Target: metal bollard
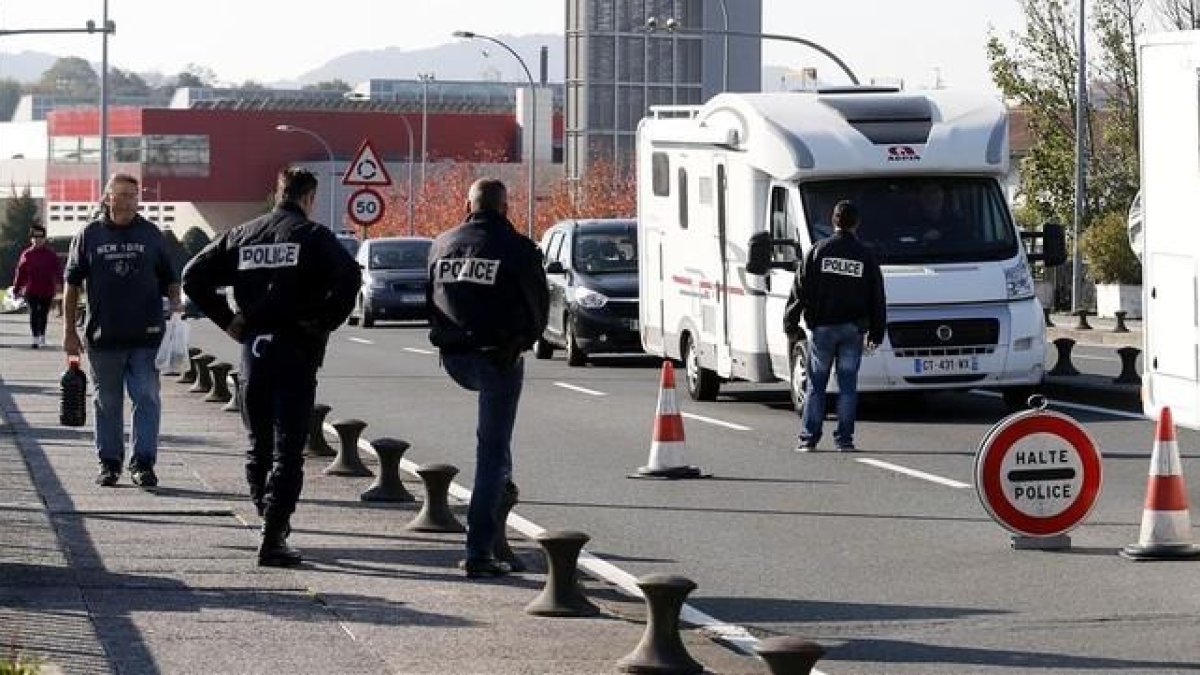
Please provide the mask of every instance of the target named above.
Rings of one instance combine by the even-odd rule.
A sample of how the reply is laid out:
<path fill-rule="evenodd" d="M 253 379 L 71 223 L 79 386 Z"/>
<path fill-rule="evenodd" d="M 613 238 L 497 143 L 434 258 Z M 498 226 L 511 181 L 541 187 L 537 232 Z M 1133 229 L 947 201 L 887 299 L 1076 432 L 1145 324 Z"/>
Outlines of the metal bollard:
<path fill-rule="evenodd" d="M 542 547 L 546 557 L 548 570 L 545 586 L 540 594 L 524 608 L 526 613 L 539 616 L 587 616 L 599 613 L 599 609 L 587 599 L 579 585 L 577 567 L 579 553 L 590 537 L 584 533 L 576 531 L 547 531 L 538 535 L 534 538 Z"/>
<path fill-rule="evenodd" d="M 188 368 L 176 379 L 176 383 L 185 384 L 191 384 L 195 382 L 197 375 L 196 367 L 193 359 L 200 354 L 203 353 L 201 349 L 196 347 L 188 347 Z"/>
<path fill-rule="evenodd" d="M 322 472 L 327 475 L 353 477 L 374 477 L 374 473 L 363 464 L 358 451 L 358 440 L 362 432 L 367 426 L 366 422 L 356 419 L 338 420 L 332 423 L 340 439 L 340 447 L 334 460 Z"/>
<path fill-rule="evenodd" d="M 1126 333 L 1130 332 L 1125 323 L 1125 318 L 1127 315 L 1127 311 L 1123 310 L 1113 312 L 1116 319 L 1116 324 L 1112 330 L 1113 333 Z"/>
<path fill-rule="evenodd" d="M 399 474 L 399 466 L 401 459 L 410 446 L 407 441 L 384 437 L 372 441 L 372 446 L 379 461 L 379 473 L 373 484 L 360 495 L 360 500 L 368 502 L 415 502 L 416 498 L 404 486 Z"/>
<path fill-rule="evenodd" d="M 1092 330 L 1092 326 L 1088 323 L 1087 318 L 1089 311 L 1086 309 L 1080 309 L 1073 313 L 1079 318 L 1074 328 L 1077 330 Z"/>
<path fill-rule="evenodd" d="M 194 357 L 192 361 L 196 368 L 196 380 L 187 391 L 193 393 L 201 393 L 206 394 L 212 389 L 212 379 L 209 367 L 217 358 L 212 355 L 203 353 Z"/>
<path fill-rule="evenodd" d="M 324 433 L 324 420 L 331 410 L 330 406 L 320 403 L 316 403 L 311 412 L 308 439 L 303 453 L 309 457 L 334 457 L 336 453 L 326 440 Z"/>
<path fill-rule="evenodd" d="M 688 654 L 679 633 L 679 615 L 687 595 L 696 588 L 696 584 L 686 577 L 658 574 L 651 574 L 638 579 L 636 583 L 643 592 L 648 609 L 648 618 L 645 631 L 637 647 L 617 662 L 618 669 L 623 672 L 689 675 L 702 673 L 705 668 Z"/>
<path fill-rule="evenodd" d="M 1140 349 L 1131 346 L 1127 346 L 1116 349 L 1117 353 L 1121 361 L 1121 371 L 1117 378 L 1112 379 L 1114 384 L 1123 384 L 1142 385 L 1142 378 L 1137 372 L 1136 366 L 1137 360 L 1141 353 Z"/>
<path fill-rule="evenodd" d="M 1044 319 L 1044 323 L 1045 327 L 1056 327 L 1051 318 L 1052 308 L 1048 307 L 1043 307 Z"/>
<path fill-rule="evenodd" d="M 228 387 L 228 374 L 233 368 L 232 364 L 225 362 L 218 362 L 210 365 L 209 368 L 212 381 L 212 386 L 208 394 L 203 400 L 207 402 L 226 403 L 233 397 Z"/>
<path fill-rule="evenodd" d="M 1072 338 L 1056 338 L 1053 343 L 1057 351 L 1057 359 L 1055 365 L 1047 374 L 1054 376 L 1070 376 L 1079 375 L 1080 373 L 1073 365 L 1071 361 L 1071 353 L 1076 342 Z"/>
<path fill-rule="evenodd" d="M 506 524 L 508 516 L 512 509 L 519 502 L 519 489 L 510 479 L 506 484 L 501 496 L 501 501 L 497 516 L 498 527 L 493 547 L 493 555 L 499 560 L 508 563 L 514 572 L 524 572 L 528 567 L 511 548 L 508 541 Z"/>
<path fill-rule="evenodd" d="M 816 662 L 824 655 L 825 651 L 821 646 L 813 642 L 792 636 L 779 636 L 762 639 L 755 648 L 757 655 L 765 661 L 772 675 L 809 675 Z"/>
<path fill-rule="evenodd" d="M 423 482 L 426 497 L 421 509 L 411 522 L 407 524 L 406 528 L 413 531 L 428 532 L 461 533 L 467 530 L 456 518 L 449 507 L 448 498 L 449 485 L 459 470 L 454 466 L 446 464 L 430 464 L 419 466 L 416 472 Z"/>
<path fill-rule="evenodd" d="M 240 375 L 237 370 L 233 370 L 227 375 L 228 385 L 231 393 L 231 397 L 227 403 L 221 409 L 227 412 L 240 412 L 241 407 Z"/>

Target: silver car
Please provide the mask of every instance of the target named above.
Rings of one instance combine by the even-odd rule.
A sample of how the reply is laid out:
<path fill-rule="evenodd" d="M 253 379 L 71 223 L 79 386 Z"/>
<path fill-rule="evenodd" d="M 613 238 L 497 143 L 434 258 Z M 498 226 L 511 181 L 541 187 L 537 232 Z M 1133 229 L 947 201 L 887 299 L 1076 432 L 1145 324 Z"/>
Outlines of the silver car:
<path fill-rule="evenodd" d="M 362 271 L 362 288 L 348 322 L 366 328 L 372 327 L 377 320 L 426 320 L 428 316 L 426 301 L 426 290 L 428 282 L 427 260 L 433 239 L 421 237 L 386 237 L 362 241 L 355 257 Z"/>

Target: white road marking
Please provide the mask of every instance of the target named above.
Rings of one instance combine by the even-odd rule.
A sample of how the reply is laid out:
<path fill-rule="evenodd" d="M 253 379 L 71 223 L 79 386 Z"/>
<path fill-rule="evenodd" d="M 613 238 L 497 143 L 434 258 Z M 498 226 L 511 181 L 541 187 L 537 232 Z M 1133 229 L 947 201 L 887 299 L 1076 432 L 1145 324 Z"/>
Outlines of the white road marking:
<path fill-rule="evenodd" d="M 408 352 L 420 354 L 425 355 L 432 355 L 436 352 L 430 350 L 408 347 L 404 347 L 403 350 Z"/>
<path fill-rule="evenodd" d="M 758 640 L 743 627 L 723 622 L 684 603 L 680 616 L 682 621 L 698 626 L 710 636 L 724 640 L 746 656 L 754 656 Z M 615 585 L 634 597 L 643 598 L 643 594 L 636 584 L 636 577 L 584 549 L 579 554 L 578 567 L 600 580 Z M 509 513 L 507 525 L 531 540 L 547 530 L 514 512 Z M 471 491 L 455 482 L 449 485 L 449 495 L 463 503 L 469 503 Z M 398 468 L 415 476 L 418 464 L 402 457 Z M 369 441 L 361 439 L 357 442 L 360 450 L 375 455 L 374 450 Z M 329 423 L 324 423 L 323 428 L 329 434 L 336 435 L 336 429 Z M 827 675 L 820 670 L 812 669 L 813 675 Z"/>
<path fill-rule="evenodd" d="M 557 381 L 553 383 L 556 386 L 573 391 L 593 396 L 606 396 L 606 393 L 562 382 Z"/>
<path fill-rule="evenodd" d="M 715 419 L 691 413 L 682 412 L 680 416 L 687 418 L 739 431 L 750 431 L 753 430 L 749 427 L 738 424 Z"/>
<path fill-rule="evenodd" d="M 1133 413 L 1126 411 L 1082 404 L 1066 402 L 1053 399 L 1049 399 L 1048 402 L 1050 406 L 1118 417 L 1134 420 L 1145 421 L 1153 421 L 1142 413 Z M 979 390 L 971 390 L 971 394 L 996 398 L 1000 398 L 1001 394 L 995 392 Z"/>
<path fill-rule="evenodd" d="M 1119 359 L 1108 357 L 1097 356 L 1078 354 L 1074 354 L 1073 358 L 1077 359 L 1097 361 L 1118 362 Z"/>
<path fill-rule="evenodd" d="M 883 461 L 867 458 L 856 458 L 858 462 L 883 469 L 896 472 L 901 474 L 958 489 L 965 489 L 973 487 L 970 484 L 964 483 L 932 474 Z"/>
<path fill-rule="evenodd" d="M 363 344 L 367 344 L 370 345 L 375 343 L 368 339 L 356 337 L 349 337 L 348 340 L 352 342 Z"/>

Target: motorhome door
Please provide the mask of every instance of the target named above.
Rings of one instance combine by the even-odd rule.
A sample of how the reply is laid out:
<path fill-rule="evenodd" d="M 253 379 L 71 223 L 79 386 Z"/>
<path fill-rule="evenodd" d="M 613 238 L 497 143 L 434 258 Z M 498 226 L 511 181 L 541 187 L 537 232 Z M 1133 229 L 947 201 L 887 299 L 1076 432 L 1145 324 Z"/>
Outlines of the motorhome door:
<path fill-rule="evenodd" d="M 790 293 L 799 256 L 797 247 L 789 244 L 781 244 L 772 247 L 771 266 L 766 278 L 767 295 L 764 327 L 772 368 L 776 376 L 783 377 L 789 373 L 790 359 L 788 339 L 783 329 L 783 314 Z M 797 230 L 798 212 L 795 192 L 782 184 L 775 184 L 771 187 L 768 218 L 768 229 L 772 240 L 798 241 Z"/>
<path fill-rule="evenodd" d="M 723 156 L 718 155 L 714 160 L 714 172 L 716 179 L 716 233 L 720 267 L 718 280 L 719 286 L 715 289 L 715 296 L 718 302 L 716 339 L 717 373 L 730 374 L 732 367 L 732 360 L 729 325 L 730 318 L 729 297 L 730 264 L 729 257 L 727 211 L 728 213 L 728 180 L 726 162 Z"/>

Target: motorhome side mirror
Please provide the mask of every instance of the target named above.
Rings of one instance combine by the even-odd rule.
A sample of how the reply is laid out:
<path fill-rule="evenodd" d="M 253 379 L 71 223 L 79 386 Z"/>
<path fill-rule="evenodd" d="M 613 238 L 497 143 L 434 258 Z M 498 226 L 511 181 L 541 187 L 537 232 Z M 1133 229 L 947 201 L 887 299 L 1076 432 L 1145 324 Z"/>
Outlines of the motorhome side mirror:
<path fill-rule="evenodd" d="M 1056 267 L 1062 265 L 1067 259 L 1067 251 L 1065 230 L 1062 225 L 1054 223 L 1044 223 L 1040 232 L 1035 235 L 1041 242 L 1041 252 L 1028 255 L 1030 262 L 1041 262 L 1047 267 Z"/>
<path fill-rule="evenodd" d="M 751 236 L 748 243 L 748 258 L 745 268 L 748 273 L 756 275 L 765 275 L 770 268 L 771 258 L 771 239 L 768 232 L 758 232 Z"/>
<path fill-rule="evenodd" d="M 561 274 L 565 273 L 565 269 L 561 261 L 554 260 L 556 261 L 552 261 L 547 265 L 545 270 L 547 274 Z"/>

